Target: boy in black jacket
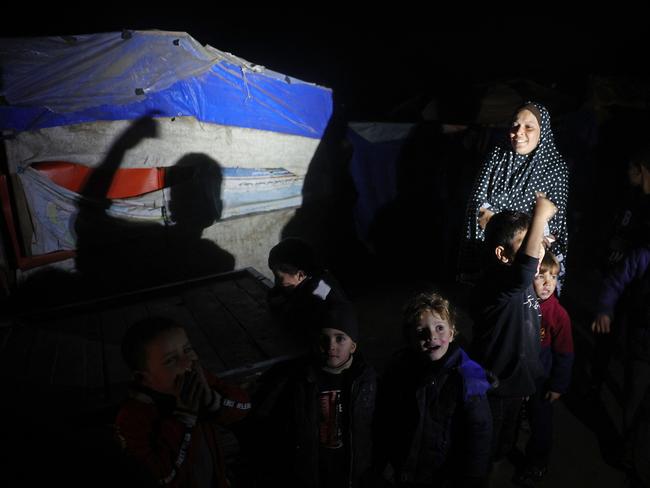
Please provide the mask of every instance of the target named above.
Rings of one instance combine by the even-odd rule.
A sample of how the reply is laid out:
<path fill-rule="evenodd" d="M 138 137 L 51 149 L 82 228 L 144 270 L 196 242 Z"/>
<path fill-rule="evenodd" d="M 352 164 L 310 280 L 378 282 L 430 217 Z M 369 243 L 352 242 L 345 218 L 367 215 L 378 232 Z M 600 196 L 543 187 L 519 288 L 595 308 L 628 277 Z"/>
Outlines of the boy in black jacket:
<path fill-rule="evenodd" d="M 263 485 L 295 487 L 358 487 L 370 466 L 372 452 L 371 429 L 376 393 L 376 375 L 374 369 L 365 363 L 357 349 L 358 327 L 352 305 L 344 301 L 331 304 L 322 303 L 315 318 L 317 334 L 312 337 L 313 352 L 308 356 L 276 365 L 261 378 L 259 390 L 254 397 L 253 417 L 255 437 L 252 447 L 255 470 Z"/>
<path fill-rule="evenodd" d="M 557 211 L 556 206 L 542 194 L 538 193 L 532 219 L 527 214 L 513 211 L 504 211 L 492 217 L 486 226 L 485 246 L 490 262 L 473 292 L 471 312 L 474 321 L 472 355 L 480 364 L 498 378 L 500 385 L 488 394 L 493 420 L 492 460 L 497 462 L 511 453 L 516 439 L 517 420 L 522 401 L 536 392 L 536 379 L 544 375 L 540 357 L 540 316 L 539 307 L 533 286 L 533 281 L 545 252 L 544 241 L 544 231 L 548 221 Z"/>
<path fill-rule="evenodd" d="M 307 242 L 298 238 L 290 237 L 284 239 L 272 248 L 268 257 L 268 265 L 274 275 L 276 285 L 269 291 L 268 300 L 272 312 L 276 314 L 284 324 L 303 336 L 307 336 L 312 332 L 306 327 L 305 318 L 313 315 L 313 310 L 321 306 L 323 302 L 330 303 L 348 300 L 337 280 L 325 269 L 320 265 L 313 249 Z"/>

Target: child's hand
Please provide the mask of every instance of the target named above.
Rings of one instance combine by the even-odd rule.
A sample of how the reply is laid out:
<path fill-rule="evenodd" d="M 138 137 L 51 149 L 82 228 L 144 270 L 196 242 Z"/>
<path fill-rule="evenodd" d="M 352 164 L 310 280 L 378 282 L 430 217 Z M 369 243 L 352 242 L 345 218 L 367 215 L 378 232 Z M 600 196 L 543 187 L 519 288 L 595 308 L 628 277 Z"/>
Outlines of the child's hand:
<path fill-rule="evenodd" d="M 198 372 L 194 370 L 190 370 L 184 374 L 177 401 L 177 407 L 195 413 L 199 411 L 200 406 L 204 403 L 205 391 L 200 379 Z"/>
<path fill-rule="evenodd" d="M 558 210 L 554 203 L 545 196 L 547 195 L 543 192 L 536 192 L 536 201 L 534 211 L 535 214 L 543 217 L 547 222 L 556 214 Z"/>
<path fill-rule="evenodd" d="M 610 333 L 611 327 L 611 319 L 608 315 L 604 314 L 599 314 L 591 325 L 592 332 L 599 334 L 606 334 Z"/>
<path fill-rule="evenodd" d="M 196 362 L 193 367 L 197 374 L 199 382 L 203 391 L 203 406 L 209 407 L 215 399 L 215 395 L 217 400 L 219 400 L 219 395 L 216 391 L 212 389 L 208 383 L 201 365 Z"/>
<path fill-rule="evenodd" d="M 548 391 L 545 396 L 545 399 L 551 403 L 552 403 L 557 400 L 561 397 L 561 393 L 556 392 L 552 391 Z"/>

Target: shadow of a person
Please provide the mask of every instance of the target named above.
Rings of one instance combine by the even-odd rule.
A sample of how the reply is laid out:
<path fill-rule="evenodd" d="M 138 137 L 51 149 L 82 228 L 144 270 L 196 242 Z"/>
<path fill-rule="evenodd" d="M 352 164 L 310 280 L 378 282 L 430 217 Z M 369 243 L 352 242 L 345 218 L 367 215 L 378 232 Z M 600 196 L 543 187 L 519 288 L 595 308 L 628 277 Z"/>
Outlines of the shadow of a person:
<path fill-rule="evenodd" d="M 467 127 L 455 132 L 445 132 L 443 123 L 423 121 L 414 126 L 400 148 L 394 165 L 396 194 L 394 199 L 378 209 L 369 227 L 368 237 L 380 261 L 385 263 L 387 271 L 414 277 L 452 281 L 455 271 L 457 243 L 460 239 L 465 206 L 462 200 L 469 192 L 467 170 L 473 166 L 471 150 L 466 147 L 467 140 L 471 135 Z"/>
<path fill-rule="evenodd" d="M 168 207 L 170 224 L 167 228 L 168 255 L 178 268 L 175 274 L 183 278 L 190 278 L 227 271 L 234 269 L 235 259 L 231 254 L 215 245 L 213 241 L 202 238 L 203 230 L 221 219 L 223 204 L 221 199 L 222 171 L 218 163 L 203 153 L 189 153 L 182 157 L 174 166 L 167 169 L 166 180 L 170 188 L 170 199 Z"/>
<path fill-rule="evenodd" d="M 175 166 L 167 169 L 166 184 L 169 188 L 168 217 L 164 225 L 133 219 L 117 217 L 109 211 L 112 202 L 107 197 L 108 191 L 127 150 L 135 146 L 143 139 L 157 136 L 157 125 L 154 119 L 146 117 L 136 121 L 123 132 L 112 146 L 103 162 L 91 174 L 81 192 L 83 198 L 75 225 L 77 244 L 76 268 L 80 276 L 85 297 L 112 294 L 165 284 L 212 273 L 228 271 L 234 269 L 234 257 L 211 241 L 201 238 L 203 230 L 221 218 L 221 194 L 222 172 L 218 163 L 203 154 L 189 154 L 181 158 Z"/>

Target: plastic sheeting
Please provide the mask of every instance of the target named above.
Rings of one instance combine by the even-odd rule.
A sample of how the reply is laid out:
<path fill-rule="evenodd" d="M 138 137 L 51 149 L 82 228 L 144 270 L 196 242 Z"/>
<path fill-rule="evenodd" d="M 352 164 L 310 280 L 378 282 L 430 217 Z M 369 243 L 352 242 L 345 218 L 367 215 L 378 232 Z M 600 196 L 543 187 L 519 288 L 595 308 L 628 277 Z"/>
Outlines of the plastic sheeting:
<path fill-rule="evenodd" d="M 101 203 L 88 199 L 77 193 L 57 185 L 42 173 L 28 166 L 18 174 L 24 189 L 33 227 L 31 247 L 32 254 L 42 254 L 58 250 L 71 250 L 76 248 L 75 224 L 82 206 L 86 208 L 85 212 L 90 215 L 106 212 L 109 217 L 136 224 L 154 223 L 162 225 L 171 224 L 165 218 L 172 213 L 169 206 L 173 198 L 174 188 L 166 188 L 128 199 L 113 199 L 107 209 L 103 209 Z M 303 179 L 283 169 L 264 169 L 224 168 L 222 172 L 223 179 L 222 188 L 214 188 L 215 195 L 222 201 L 221 219 L 259 212 L 299 206 L 303 200 L 301 194 Z M 102 221 L 98 218 L 90 220 Z"/>
<path fill-rule="evenodd" d="M 358 233 L 364 241 L 368 239 L 370 228 L 378 212 L 397 197 L 396 166 L 401 150 L 415 124 L 404 123 L 349 123 L 347 136 L 353 147 L 353 154 L 350 165 L 350 169 L 358 197 L 355 209 L 355 217 Z"/>
<path fill-rule="evenodd" d="M 193 116 L 202 121 L 234 126 L 281 132 L 319 139 L 324 132 L 332 112 L 332 95 L 331 90 L 280 74 L 209 46 L 204 47 L 186 33 L 154 31 L 128 31 L 124 33 L 109 33 L 67 37 L 0 39 L 1 92 L 10 105 L 0 107 L 0 128 L 21 131 L 100 120 L 128 120 L 149 114 L 159 116 Z"/>
<path fill-rule="evenodd" d="M 252 232 L 247 219 L 227 219 L 300 206 L 304 176 L 332 114 L 332 90 L 274 72 L 208 46 L 202 46 L 186 33 L 151 31 L 132 31 L 69 37 L 0 39 L 0 93 L 8 103 L 0 107 L 0 128 L 4 134 L 10 172 L 19 174 L 33 227 L 31 253 L 36 255 L 64 249 L 75 249 L 77 242 L 75 231 L 82 209 L 85 216 L 98 215 L 127 224 L 176 225 L 169 217 L 174 186 L 132 198 L 110 200 L 109 207 L 58 186 L 29 166 L 36 161 L 68 161 L 95 167 L 102 164 L 115 141 L 134 120 L 144 116 L 154 117 L 158 126 L 157 137 L 145 139 L 125 152 L 120 168 L 176 166 L 184 158 L 197 155 L 215 161 L 222 171 L 223 183 L 205 190 L 219 200 L 219 221 L 203 229 L 217 239 L 214 228 L 227 229 L 232 235 L 219 234 L 219 239 L 238 257 L 242 229 Z M 274 216 L 254 221 L 279 223 Z M 268 242 L 269 236 L 258 235 L 257 243 Z M 259 245 L 255 252 L 267 254 Z"/>
<path fill-rule="evenodd" d="M 223 167 L 272 168 L 281 167 L 303 177 L 320 141 L 316 139 L 282 133 L 219 125 L 201 122 L 192 117 L 156 118 L 157 132 L 156 137 L 144 139 L 126 152 L 120 168 L 171 166 L 188 153 L 202 153 L 218 162 Z M 131 125 L 133 121 L 102 121 L 56 127 L 23 132 L 5 141 L 8 162 L 11 173 L 38 161 L 67 161 L 95 167 L 101 164 L 110 148 L 124 130 Z"/>

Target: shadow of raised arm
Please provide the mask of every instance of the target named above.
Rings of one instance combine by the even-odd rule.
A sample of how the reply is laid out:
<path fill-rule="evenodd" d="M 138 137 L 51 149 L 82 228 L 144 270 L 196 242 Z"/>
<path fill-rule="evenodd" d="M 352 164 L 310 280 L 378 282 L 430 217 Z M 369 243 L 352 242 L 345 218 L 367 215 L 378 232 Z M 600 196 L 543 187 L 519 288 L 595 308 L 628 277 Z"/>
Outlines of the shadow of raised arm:
<path fill-rule="evenodd" d="M 158 134 L 158 126 L 156 121 L 150 116 L 145 116 L 136 120 L 120 134 L 107 153 L 106 157 L 98 167 L 94 169 L 82 188 L 80 192 L 84 197 L 95 199 L 105 199 L 112 182 L 115 174 L 123 160 L 126 151 L 134 147 L 146 138 L 155 138 Z"/>

